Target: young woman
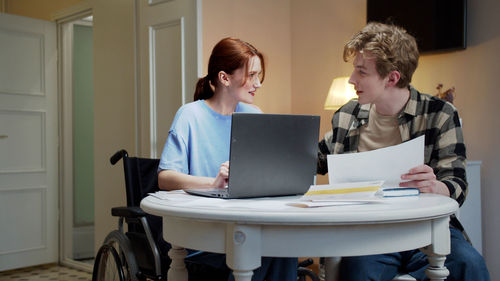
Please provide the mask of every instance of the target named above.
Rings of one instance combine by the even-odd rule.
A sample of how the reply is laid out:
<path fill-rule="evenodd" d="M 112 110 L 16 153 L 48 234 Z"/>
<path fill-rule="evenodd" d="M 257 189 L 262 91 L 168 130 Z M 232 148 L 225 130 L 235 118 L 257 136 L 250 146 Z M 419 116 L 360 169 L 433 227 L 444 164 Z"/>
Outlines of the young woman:
<path fill-rule="evenodd" d="M 252 105 L 256 91 L 260 88 L 265 76 L 265 65 L 263 55 L 251 44 L 235 38 L 225 38 L 216 44 L 209 59 L 208 74 L 197 82 L 194 98 L 194 102 L 182 106 L 177 112 L 171 127 L 160 161 L 158 178 L 160 189 L 171 190 L 177 189 L 225 187 L 228 179 L 231 118 L 232 112 L 242 112 L 261 113 L 260 109 Z M 285 280 L 295 281 L 297 277 L 297 258 L 263 258 L 261 267 L 255 270 L 252 280 Z M 225 255 L 189 250 L 188 260 L 217 268 L 225 267 Z M 234 278 L 231 273 L 230 280 Z"/>

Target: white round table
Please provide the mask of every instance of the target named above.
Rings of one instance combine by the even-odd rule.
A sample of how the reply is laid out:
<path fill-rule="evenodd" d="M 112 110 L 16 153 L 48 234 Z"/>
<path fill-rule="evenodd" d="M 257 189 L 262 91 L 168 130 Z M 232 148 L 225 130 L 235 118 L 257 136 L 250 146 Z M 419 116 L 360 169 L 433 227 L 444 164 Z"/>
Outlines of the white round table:
<path fill-rule="evenodd" d="M 380 199 L 377 203 L 301 208 L 287 205 L 298 201 L 300 197 L 282 197 L 247 199 L 213 199 L 194 196 L 181 192 L 162 192 L 162 199 L 150 195 L 141 201 L 141 207 L 145 212 L 163 217 L 163 238 L 173 245 L 168 255 L 173 259 L 168 275 L 169 280 L 187 281 L 187 273 L 184 266 L 185 248 L 195 249 L 218 253 L 225 253 L 227 265 L 231 268 L 237 281 L 250 281 L 253 269 L 260 267 L 261 256 L 282 257 L 308 257 L 354 256 L 394 252 L 419 248 L 427 254 L 430 265 L 426 273 L 431 280 L 444 280 L 449 272 L 444 266 L 445 257 L 450 251 L 449 216 L 458 210 L 458 203 L 450 198 L 438 195 L 424 194 L 414 197 Z"/>

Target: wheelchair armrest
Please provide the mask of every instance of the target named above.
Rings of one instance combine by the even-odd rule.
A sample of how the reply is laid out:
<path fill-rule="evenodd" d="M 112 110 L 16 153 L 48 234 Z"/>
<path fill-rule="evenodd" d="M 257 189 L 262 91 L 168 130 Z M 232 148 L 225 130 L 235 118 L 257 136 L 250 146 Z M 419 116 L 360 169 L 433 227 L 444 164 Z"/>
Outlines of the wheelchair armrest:
<path fill-rule="evenodd" d="M 111 212 L 112 216 L 122 217 L 127 218 L 138 218 L 145 217 L 146 213 L 139 207 L 115 207 L 111 209 Z"/>

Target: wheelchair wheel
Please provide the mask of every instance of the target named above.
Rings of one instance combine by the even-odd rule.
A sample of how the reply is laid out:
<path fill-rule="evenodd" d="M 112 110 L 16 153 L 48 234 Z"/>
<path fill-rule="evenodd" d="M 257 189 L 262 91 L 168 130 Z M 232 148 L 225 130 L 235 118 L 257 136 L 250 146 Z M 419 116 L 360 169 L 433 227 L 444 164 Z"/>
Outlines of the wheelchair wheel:
<path fill-rule="evenodd" d="M 123 281 L 139 281 L 138 276 L 138 268 L 135 257 L 132 251 L 129 239 L 121 231 L 115 230 L 108 234 L 104 241 L 103 246 L 106 245 L 114 249 L 118 256 L 120 261 L 121 269 L 124 277 Z M 111 279 L 114 280 L 121 280 L 119 279 Z"/>
<path fill-rule="evenodd" d="M 92 281 L 124 281 L 126 280 L 124 275 L 123 268 L 119 255 L 114 247 L 109 245 L 104 244 L 99 250 L 95 260 L 92 278 Z"/>

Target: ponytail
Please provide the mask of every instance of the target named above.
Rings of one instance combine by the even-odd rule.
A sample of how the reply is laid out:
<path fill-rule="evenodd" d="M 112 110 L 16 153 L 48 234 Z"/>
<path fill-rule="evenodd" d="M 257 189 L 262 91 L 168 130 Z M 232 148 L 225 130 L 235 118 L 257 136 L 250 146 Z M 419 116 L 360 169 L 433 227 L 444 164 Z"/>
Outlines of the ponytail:
<path fill-rule="evenodd" d="M 207 76 L 198 79 L 198 81 L 196 85 L 195 91 L 193 99 L 195 101 L 202 99 L 206 100 L 207 99 L 211 98 L 214 94 L 214 92 L 211 86 L 210 87 L 210 82 L 207 74 Z"/>

